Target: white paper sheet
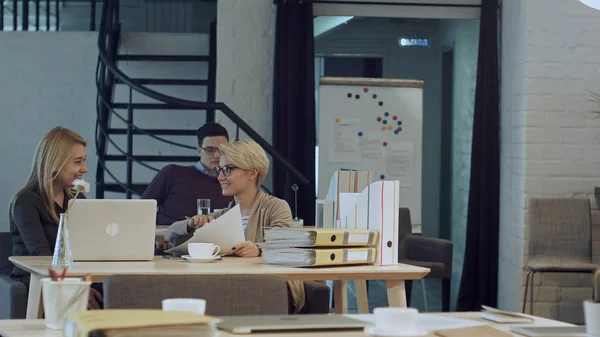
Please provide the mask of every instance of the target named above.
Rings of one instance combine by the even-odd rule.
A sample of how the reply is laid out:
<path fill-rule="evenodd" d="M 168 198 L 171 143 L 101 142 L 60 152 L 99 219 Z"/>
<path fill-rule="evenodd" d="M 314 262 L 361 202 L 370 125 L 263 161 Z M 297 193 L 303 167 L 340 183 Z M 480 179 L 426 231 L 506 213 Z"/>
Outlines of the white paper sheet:
<path fill-rule="evenodd" d="M 359 159 L 358 138 L 358 120 L 344 120 L 338 122 L 332 121 L 330 137 L 329 161 L 333 163 L 354 163 Z"/>
<path fill-rule="evenodd" d="M 342 219 L 352 213 L 354 213 L 354 207 L 358 201 L 359 197 L 361 193 L 340 193 L 339 198 L 339 202 L 340 218 Z"/>
<path fill-rule="evenodd" d="M 414 143 L 391 143 L 386 149 L 386 180 L 400 180 L 400 187 L 413 187 L 414 182 L 413 181 L 412 172 L 414 165 Z"/>
<path fill-rule="evenodd" d="M 212 243 L 220 247 L 220 254 L 232 254 L 233 252 L 231 248 L 245 240 L 245 236 L 242 225 L 240 208 L 238 204 L 218 218 L 196 230 L 192 238 L 180 245 L 164 252 L 176 255 L 184 255 L 188 254 L 187 244 L 191 243 Z"/>
<path fill-rule="evenodd" d="M 359 137 L 358 144 L 359 142 L 360 156 L 360 160 L 381 160 L 383 157 L 383 151 L 382 140 L 375 138 L 371 138 L 363 136 L 364 137 Z"/>

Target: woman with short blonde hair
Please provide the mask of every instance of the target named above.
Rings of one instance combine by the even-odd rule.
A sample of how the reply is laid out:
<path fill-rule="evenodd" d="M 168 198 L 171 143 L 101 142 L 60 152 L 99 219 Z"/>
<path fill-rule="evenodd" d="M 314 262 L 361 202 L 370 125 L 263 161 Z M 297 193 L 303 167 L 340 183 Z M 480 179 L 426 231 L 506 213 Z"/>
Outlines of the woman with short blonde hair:
<path fill-rule="evenodd" d="M 261 191 L 260 187 L 268 172 L 269 160 L 263 148 L 252 140 L 242 140 L 231 143 L 222 144 L 218 147 L 221 153 L 220 165 L 215 168 L 215 172 L 221 185 L 223 195 L 234 197 L 235 204 L 239 205 L 242 216 L 242 220 L 247 241 L 236 246 L 236 255 L 245 257 L 260 256 L 260 250 L 254 242 L 263 242 L 264 230 L 273 227 L 292 227 L 292 217 L 290 207 L 286 201 L 267 194 Z M 165 233 L 165 239 L 171 246 L 175 246 L 190 238 L 195 230 L 211 220 L 220 216 L 229 210 L 233 205 L 209 215 L 199 215 L 173 223 Z"/>
<path fill-rule="evenodd" d="M 242 217 L 246 241 L 240 243 L 232 248 L 236 256 L 243 257 L 257 257 L 262 255 L 262 250 L 260 246 L 264 241 L 264 233 L 266 229 L 277 227 L 290 228 L 293 222 L 290 207 L 286 201 L 262 192 L 260 187 L 268 172 L 269 161 L 264 150 L 254 140 L 243 140 L 218 146 L 221 153 L 220 165 L 215 168 L 215 172 L 221 185 L 223 196 L 233 196 L 235 203 L 239 205 Z M 165 234 L 165 240 L 173 246 L 178 242 L 183 242 L 191 237 L 196 229 L 229 211 L 233 207 L 231 206 L 226 209 L 215 212 L 209 215 L 199 215 L 186 220 L 176 222 L 170 226 Z M 291 312 L 300 312 L 305 306 L 305 296 L 304 285 L 302 281 L 287 281 L 292 305 Z"/>
<path fill-rule="evenodd" d="M 265 152 L 262 147 L 252 140 L 241 140 L 231 143 L 225 143 L 220 145 L 219 148 L 221 155 L 227 155 L 233 164 L 241 169 L 250 171 L 255 170 L 257 173 L 256 184 L 257 188 L 260 188 L 269 170 L 269 160 Z"/>

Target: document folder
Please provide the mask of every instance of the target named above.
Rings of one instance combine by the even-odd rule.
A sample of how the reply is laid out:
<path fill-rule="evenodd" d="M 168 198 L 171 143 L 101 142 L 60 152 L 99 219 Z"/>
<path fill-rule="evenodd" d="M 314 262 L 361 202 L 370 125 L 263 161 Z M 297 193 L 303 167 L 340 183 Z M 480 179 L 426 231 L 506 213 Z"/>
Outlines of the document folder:
<path fill-rule="evenodd" d="M 263 261 L 267 264 L 271 264 L 295 267 L 305 267 L 328 266 L 367 264 L 374 264 L 377 255 L 376 248 L 326 248 L 304 249 L 298 248 L 276 249 L 267 249 L 263 250 Z"/>
<path fill-rule="evenodd" d="M 297 228 L 285 229 L 275 228 L 265 232 L 265 242 L 267 247 L 272 248 L 309 247 L 363 247 L 374 246 L 378 244 L 379 233 L 374 230 L 360 229 L 306 228 Z"/>

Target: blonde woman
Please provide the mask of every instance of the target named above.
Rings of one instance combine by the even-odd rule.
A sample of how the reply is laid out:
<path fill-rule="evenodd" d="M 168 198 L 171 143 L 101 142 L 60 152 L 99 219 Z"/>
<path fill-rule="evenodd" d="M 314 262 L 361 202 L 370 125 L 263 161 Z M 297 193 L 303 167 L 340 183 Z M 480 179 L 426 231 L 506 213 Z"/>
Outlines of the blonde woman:
<path fill-rule="evenodd" d="M 75 192 L 69 188 L 74 186 L 74 181 L 81 178 L 88 171 L 85 163 L 86 155 L 86 142 L 80 135 L 73 131 L 62 127 L 55 127 L 48 132 L 39 143 L 36 149 L 30 174 L 25 186 L 17 192 L 10 205 L 9 222 L 13 245 L 13 256 L 52 256 L 57 236 L 59 218 L 59 214 L 66 211 L 69 200 L 73 198 Z M 11 275 L 13 279 L 18 279 L 29 284 L 29 273 L 15 267 Z M 83 198 L 83 194 L 78 195 Z"/>
<path fill-rule="evenodd" d="M 260 187 L 268 172 L 269 161 L 263 148 L 252 140 L 243 140 L 230 143 L 222 144 L 218 147 L 221 153 L 220 165 L 215 168 L 224 196 L 233 196 L 235 201 L 240 207 L 246 240 L 233 247 L 235 255 L 242 257 L 259 257 L 262 253 L 260 244 L 264 242 L 264 230 L 275 227 L 292 227 L 292 216 L 290 208 L 287 202 L 273 196 L 268 195 L 261 191 Z M 227 212 L 232 206 L 228 208 L 206 216 L 195 216 L 187 220 L 179 221 L 172 224 L 165 234 L 165 240 L 172 246 L 191 238 L 195 229 L 200 227 Z M 292 312 L 299 312 L 304 306 L 304 287 L 301 281 L 288 282 L 288 284 L 293 304 Z"/>
<path fill-rule="evenodd" d="M 263 149 L 255 142 L 251 140 L 244 140 L 231 143 L 222 144 L 218 147 L 221 153 L 220 164 L 215 169 L 224 196 L 233 196 L 235 204 L 239 204 L 246 238 L 247 241 L 240 243 L 233 248 L 237 256 L 248 257 L 258 257 L 261 253 L 258 243 L 263 243 L 264 230 L 273 227 L 292 227 L 292 216 L 290 208 L 287 202 L 278 198 L 268 195 L 261 191 L 260 187 L 268 172 L 269 161 Z M 165 234 L 165 239 L 171 247 L 191 238 L 195 229 L 200 227 L 228 211 L 233 205 L 229 207 L 206 216 L 194 216 L 189 219 L 176 222 L 169 227 Z"/>

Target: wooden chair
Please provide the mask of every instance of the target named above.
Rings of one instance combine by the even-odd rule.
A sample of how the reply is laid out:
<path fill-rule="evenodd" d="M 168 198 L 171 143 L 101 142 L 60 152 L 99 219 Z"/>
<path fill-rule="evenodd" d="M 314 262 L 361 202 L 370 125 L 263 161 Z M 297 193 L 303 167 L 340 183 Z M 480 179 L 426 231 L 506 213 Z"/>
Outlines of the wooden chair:
<path fill-rule="evenodd" d="M 593 273 L 599 266 L 592 263 L 591 234 L 591 213 L 589 200 L 587 197 L 569 198 L 562 197 L 560 198 L 530 198 L 529 203 L 529 233 L 527 275 L 523 301 L 522 312 L 525 312 L 529 285 L 530 287 L 530 314 L 533 314 L 534 278 L 536 273 L 552 272 L 567 273 Z"/>

